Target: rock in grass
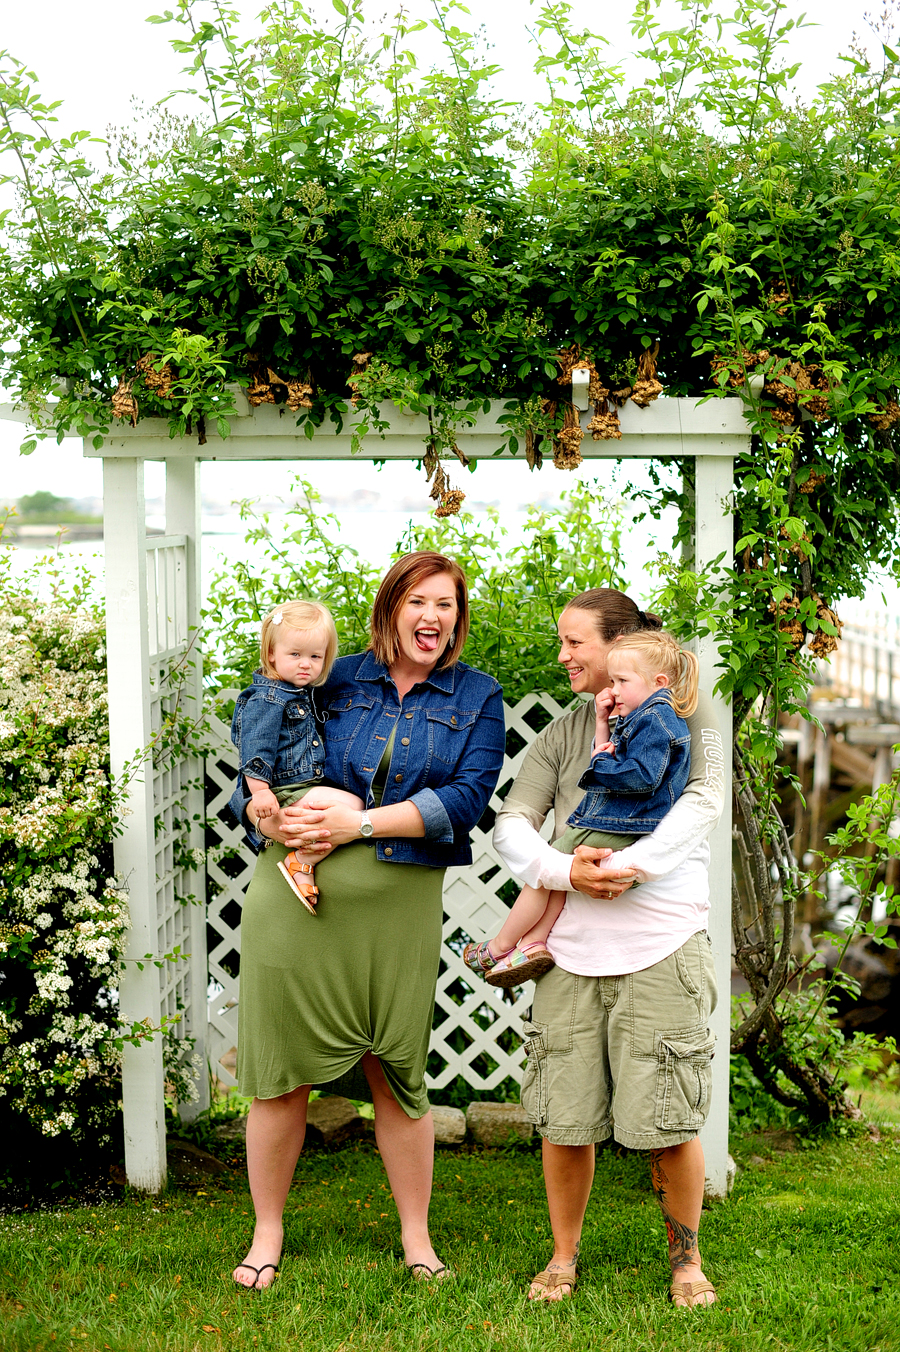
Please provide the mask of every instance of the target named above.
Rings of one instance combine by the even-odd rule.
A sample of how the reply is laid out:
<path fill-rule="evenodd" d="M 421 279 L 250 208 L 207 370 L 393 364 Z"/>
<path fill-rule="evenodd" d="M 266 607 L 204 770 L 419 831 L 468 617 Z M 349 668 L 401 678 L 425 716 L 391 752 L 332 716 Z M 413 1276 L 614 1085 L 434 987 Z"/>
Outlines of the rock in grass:
<path fill-rule="evenodd" d="M 436 1144 L 454 1146 L 462 1143 L 466 1134 L 466 1115 L 457 1108 L 441 1105 L 436 1105 L 432 1107 Z"/>
<path fill-rule="evenodd" d="M 174 1138 L 167 1138 L 167 1163 L 169 1175 L 177 1182 L 192 1183 L 204 1182 L 211 1177 L 230 1174 L 232 1170 L 208 1152 L 191 1142 Z"/>
<path fill-rule="evenodd" d="M 234 1118 L 215 1127 L 215 1137 L 222 1142 L 242 1144 L 246 1140 L 247 1116 L 243 1115 Z"/>
<path fill-rule="evenodd" d="M 512 1103 L 474 1102 L 469 1105 L 466 1116 L 466 1122 L 468 1129 L 479 1144 L 486 1146 L 499 1146 L 507 1144 L 511 1139 L 529 1140 L 534 1135 L 534 1128 L 521 1105 Z"/>
<path fill-rule="evenodd" d="M 366 1134 L 368 1124 L 348 1099 L 340 1096 L 324 1096 L 309 1104 L 308 1108 L 306 1146 L 336 1145 Z"/>

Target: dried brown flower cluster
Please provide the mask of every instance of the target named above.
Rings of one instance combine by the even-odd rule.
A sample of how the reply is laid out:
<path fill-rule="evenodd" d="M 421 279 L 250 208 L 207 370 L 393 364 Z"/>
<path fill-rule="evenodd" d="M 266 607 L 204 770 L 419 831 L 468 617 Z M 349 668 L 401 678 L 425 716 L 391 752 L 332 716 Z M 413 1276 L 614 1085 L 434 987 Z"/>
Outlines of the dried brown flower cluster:
<path fill-rule="evenodd" d="M 442 494 L 440 504 L 436 507 L 434 515 L 439 518 L 443 518 L 458 514 L 466 495 L 461 489 L 449 489 Z"/>
<path fill-rule="evenodd" d="M 883 431 L 887 430 L 900 420 L 900 406 L 894 398 L 889 398 L 878 413 L 868 414 L 868 420 L 874 429 Z"/>
<path fill-rule="evenodd" d="M 777 603 L 770 601 L 768 607 L 769 612 L 777 617 L 777 627 L 779 631 L 787 636 L 796 651 L 803 646 L 805 639 L 805 630 L 797 615 L 800 602 L 798 597 L 794 595 Z"/>
<path fill-rule="evenodd" d="M 112 397 L 112 412 L 114 417 L 129 420 L 134 427 L 138 423 L 139 404 L 133 390 L 135 380 L 139 378 L 144 388 L 163 400 L 171 397 L 174 374 L 171 364 L 165 363 L 157 370 L 159 359 L 154 353 L 145 353 L 136 363 L 135 374 L 129 378 L 124 372 L 120 377 L 117 388 Z"/>
<path fill-rule="evenodd" d="M 714 375 L 725 368 L 730 372 L 727 384 L 733 388 L 740 388 L 745 385 L 747 372 L 752 372 L 769 359 L 769 350 L 752 351 L 742 346 L 736 355 L 729 356 L 717 355 L 712 359 L 711 368 Z"/>
<path fill-rule="evenodd" d="M 804 544 L 810 544 L 810 537 L 805 531 L 801 537 L 801 541 L 795 541 L 788 546 L 788 551 L 801 560 L 806 560 L 809 556 L 809 550 L 804 548 Z M 783 539 L 789 539 L 790 537 L 785 525 L 780 526 L 780 537 Z"/>
<path fill-rule="evenodd" d="M 112 410 L 113 416 L 122 419 L 130 419 L 132 426 L 136 426 L 138 418 L 138 403 L 132 392 L 133 378 L 127 380 L 123 374 L 119 380 L 117 388 L 112 397 Z"/>
<path fill-rule="evenodd" d="M 657 359 L 659 351 L 658 340 L 652 347 L 644 350 L 638 362 L 638 377 L 630 395 L 631 401 L 641 408 L 645 408 L 659 396 L 663 388 L 657 377 Z"/>
<path fill-rule="evenodd" d="M 595 413 L 588 424 L 588 430 L 592 433 L 592 440 L 609 439 L 621 439 L 621 431 L 618 413 L 615 407 L 611 409 L 603 408 L 601 404 L 595 404 Z"/>
<path fill-rule="evenodd" d="M 526 461 L 531 471 L 542 468 L 543 458 L 540 444 L 541 439 L 532 428 L 528 428 L 525 437 L 525 449 Z"/>
<path fill-rule="evenodd" d="M 173 369 L 169 363 L 165 363 L 159 366 L 159 359 L 154 353 L 145 353 L 136 364 L 136 371 L 141 375 L 144 387 L 156 394 L 157 398 L 166 399 L 171 396 L 172 384 L 174 377 Z"/>
<path fill-rule="evenodd" d="M 817 593 L 812 593 L 816 603 L 816 614 L 818 619 L 828 621 L 837 631 L 836 635 L 829 634 L 820 629 L 815 631 L 810 641 L 810 650 L 816 658 L 826 658 L 837 649 L 843 626 L 842 622 L 834 611 L 830 609 Z"/>
<path fill-rule="evenodd" d="M 357 390 L 360 378 L 367 369 L 373 355 L 369 352 L 358 352 L 352 358 L 353 368 L 346 382 L 352 392 L 350 401 L 351 407 L 356 408 L 360 399 Z"/>
<path fill-rule="evenodd" d="M 287 391 L 285 403 L 288 409 L 295 411 L 313 408 L 314 387 L 308 370 L 305 381 L 295 377 L 283 378 L 265 364 L 256 364 L 251 369 L 250 383 L 247 390 L 247 398 L 251 406 L 257 407 L 264 403 L 274 404 L 276 400 L 275 387 L 282 387 Z"/>
<path fill-rule="evenodd" d="M 816 615 L 819 620 L 824 620 L 832 625 L 837 631 L 836 635 L 829 634 L 820 629 L 815 630 L 809 642 L 810 653 L 817 658 L 824 659 L 837 649 L 843 625 L 835 612 L 814 592 L 812 596 L 816 603 Z M 806 630 L 797 616 L 801 600 L 795 595 L 776 604 L 772 600 L 768 606 L 769 613 L 775 615 L 778 629 L 788 637 L 795 650 L 800 650 L 806 639 Z"/>
<path fill-rule="evenodd" d="M 777 401 L 772 416 L 781 425 L 786 427 L 798 422 L 798 408 L 804 410 L 816 420 L 828 419 L 831 410 L 830 399 L 831 387 L 821 367 L 816 364 L 804 365 L 798 361 L 784 363 L 776 375 L 766 380 L 764 391 L 766 397 Z"/>
<path fill-rule="evenodd" d="M 435 510 L 435 517 L 444 518 L 458 514 L 466 496 L 463 491 L 452 487 L 446 475 L 435 442 L 430 442 L 423 459 L 423 463 L 430 486 L 429 496 L 438 504 Z M 463 454 L 453 445 L 461 459 Z"/>
<path fill-rule="evenodd" d="M 555 468 L 562 470 L 573 470 L 581 464 L 583 458 L 580 451 L 580 445 L 584 435 L 577 412 L 571 402 L 563 402 L 564 422 L 562 429 L 556 435 L 553 446 L 553 463 Z M 555 412 L 555 405 L 548 405 L 548 410 Z"/>
<path fill-rule="evenodd" d="M 799 491 L 804 494 L 811 494 L 827 481 L 827 474 L 814 469 L 810 473 L 808 479 L 803 483 L 798 485 Z"/>

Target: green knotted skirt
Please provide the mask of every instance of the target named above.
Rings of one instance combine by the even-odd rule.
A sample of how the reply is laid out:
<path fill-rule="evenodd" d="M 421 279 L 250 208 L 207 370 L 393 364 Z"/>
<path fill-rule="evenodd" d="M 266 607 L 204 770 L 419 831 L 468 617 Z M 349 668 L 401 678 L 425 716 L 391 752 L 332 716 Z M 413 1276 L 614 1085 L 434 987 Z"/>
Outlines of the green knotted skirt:
<path fill-rule="evenodd" d="M 325 1085 L 343 1079 L 345 1092 L 365 1051 L 375 1053 L 397 1100 L 410 1118 L 419 1118 L 429 1110 L 424 1081 L 441 944 L 443 869 L 378 861 L 373 843 L 361 841 L 339 847 L 315 867 L 315 878 L 320 894 L 315 917 L 303 908 L 276 867 L 288 851 L 278 844 L 261 852 L 243 905 L 240 977 L 237 1073 L 241 1093 L 268 1100 L 306 1084 Z"/>

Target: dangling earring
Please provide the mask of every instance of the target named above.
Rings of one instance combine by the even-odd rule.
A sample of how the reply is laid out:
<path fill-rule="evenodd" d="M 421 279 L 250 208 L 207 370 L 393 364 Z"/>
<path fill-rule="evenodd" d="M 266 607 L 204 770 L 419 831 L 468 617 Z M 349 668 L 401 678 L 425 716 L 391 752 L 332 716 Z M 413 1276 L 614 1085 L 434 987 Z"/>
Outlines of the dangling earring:
<path fill-rule="evenodd" d="M 454 629 L 449 638 L 447 646 L 452 648 L 455 644 L 457 635 L 455 629 Z"/>

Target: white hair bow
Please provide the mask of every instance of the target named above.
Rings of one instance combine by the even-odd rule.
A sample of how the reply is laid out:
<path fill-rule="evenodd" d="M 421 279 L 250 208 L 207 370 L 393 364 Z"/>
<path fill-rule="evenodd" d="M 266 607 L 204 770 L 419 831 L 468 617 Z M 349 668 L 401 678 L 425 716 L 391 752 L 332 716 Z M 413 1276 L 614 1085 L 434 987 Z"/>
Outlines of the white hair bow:
<path fill-rule="evenodd" d="M 279 609 L 272 614 L 272 624 L 277 626 L 281 624 L 284 618 L 283 611 Z"/>

